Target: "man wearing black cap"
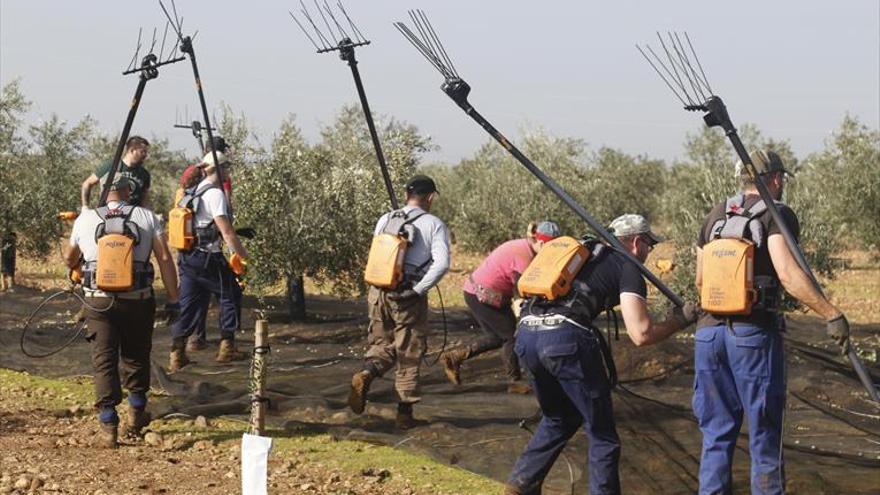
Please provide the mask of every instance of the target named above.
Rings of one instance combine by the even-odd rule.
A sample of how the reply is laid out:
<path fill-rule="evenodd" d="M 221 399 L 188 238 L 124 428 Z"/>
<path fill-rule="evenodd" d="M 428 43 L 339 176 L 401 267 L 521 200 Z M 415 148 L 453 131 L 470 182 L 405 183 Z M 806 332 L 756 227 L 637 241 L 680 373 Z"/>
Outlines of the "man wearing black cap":
<path fill-rule="evenodd" d="M 376 224 L 374 235 L 382 234 L 393 218 L 398 224 L 403 217 L 409 244 L 404 254 L 404 283 L 394 291 L 371 286 L 368 295 L 368 309 L 370 320 L 368 342 L 370 346 L 365 357 L 364 369 L 353 376 L 348 404 L 355 413 L 362 414 L 371 381 L 389 370 L 396 364 L 395 387 L 399 399 L 396 426 L 404 430 L 415 425 L 412 413 L 412 405 L 420 400 L 418 385 L 420 366 L 426 347 L 426 328 L 428 312 L 427 292 L 444 277 L 450 265 L 449 240 L 447 226 L 438 218 L 428 213 L 438 191 L 433 180 L 425 175 L 416 175 L 406 185 L 406 205 L 401 209 L 384 214 Z"/>
<path fill-rule="evenodd" d="M 701 303 L 705 312 L 698 322 L 695 337 L 695 388 L 693 406 L 703 437 L 703 447 L 699 472 L 700 493 L 728 493 L 732 491 L 731 468 L 734 450 L 745 413 L 749 424 L 752 493 L 783 493 L 785 484 L 782 457 L 782 439 L 786 386 L 782 333 L 786 325 L 780 309 L 781 288 L 828 320 L 827 335 L 843 345 L 849 334 L 849 327 L 844 314 L 815 289 L 807 275 L 798 265 L 773 217 L 769 214 L 757 190 L 755 180 L 763 180 L 785 223 L 796 237 L 799 233 L 798 218 L 789 207 L 780 202 L 786 172 L 779 154 L 766 150 L 756 150 L 750 156 L 759 177 L 749 176 L 739 163 L 743 191 L 716 206 L 705 220 L 698 238 L 696 284 L 703 292 Z M 741 310 L 719 312 L 720 295 L 737 290 L 733 281 L 722 286 L 714 285 L 725 257 L 738 262 L 728 247 L 726 251 L 714 247 L 713 242 L 732 240 L 745 240 L 754 250 L 753 258 L 746 264 L 753 266 L 753 303 Z"/>

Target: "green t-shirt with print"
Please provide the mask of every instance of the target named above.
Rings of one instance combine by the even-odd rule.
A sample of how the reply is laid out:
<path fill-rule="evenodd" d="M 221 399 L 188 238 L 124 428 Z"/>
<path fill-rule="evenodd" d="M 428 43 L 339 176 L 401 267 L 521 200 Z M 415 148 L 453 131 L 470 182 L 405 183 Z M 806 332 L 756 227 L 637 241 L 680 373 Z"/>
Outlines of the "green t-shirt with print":
<path fill-rule="evenodd" d="M 149 189 L 151 184 L 151 177 L 149 172 L 142 165 L 134 167 L 128 167 L 123 161 L 121 168 L 117 173 L 127 178 L 132 183 L 132 191 L 128 203 L 133 205 L 140 206 L 145 191 Z M 108 173 L 112 165 L 112 160 L 107 160 L 98 167 L 95 171 L 95 175 L 100 178 L 100 182 L 102 189 L 107 177 Z"/>

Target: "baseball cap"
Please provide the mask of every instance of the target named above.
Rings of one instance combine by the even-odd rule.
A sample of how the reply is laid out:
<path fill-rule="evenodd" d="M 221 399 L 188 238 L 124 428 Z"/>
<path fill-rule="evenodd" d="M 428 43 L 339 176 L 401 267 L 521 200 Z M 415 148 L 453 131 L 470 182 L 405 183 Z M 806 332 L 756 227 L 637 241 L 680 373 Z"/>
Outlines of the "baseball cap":
<path fill-rule="evenodd" d="M 415 175 L 406 184 L 405 188 L 407 193 L 423 195 L 429 194 L 434 192 L 438 192 L 434 180 L 425 175 Z"/>
<path fill-rule="evenodd" d="M 641 215 L 635 214 L 624 214 L 612 221 L 609 227 L 610 232 L 617 237 L 621 237 L 640 234 L 646 234 L 655 244 L 663 241 L 663 238 L 652 232 L 650 225 L 646 218 Z"/>
<path fill-rule="evenodd" d="M 204 167 L 207 171 L 211 171 L 215 168 L 214 159 L 213 153 L 209 152 L 204 157 L 201 163 L 196 166 L 200 167 Z M 221 165 L 228 165 L 228 160 L 222 152 L 218 151 L 216 153 L 217 158 Z"/>
<path fill-rule="evenodd" d="M 228 145 L 225 140 L 222 136 L 213 136 L 212 141 L 208 143 L 208 148 L 213 149 L 219 152 L 226 152 L 228 148 Z"/>
<path fill-rule="evenodd" d="M 751 152 L 749 157 L 759 175 L 763 175 L 775 172 L 782 172 L 786 174 L 793 175 L 785 169 L 781 158 L 777 153 L 770 150 L 758 149 Z M 735 168 L 737 176 L 748 175 L 743 165 L 742 160 L 738 160 Z"/>
<path fill-rule="evenodd" d="M 561 231 L 558 225 L 551 221 L 541 221 L 536 228 L 534 237 L 538 240 L 546 242 L 552 240 L 561 235 Z"/>

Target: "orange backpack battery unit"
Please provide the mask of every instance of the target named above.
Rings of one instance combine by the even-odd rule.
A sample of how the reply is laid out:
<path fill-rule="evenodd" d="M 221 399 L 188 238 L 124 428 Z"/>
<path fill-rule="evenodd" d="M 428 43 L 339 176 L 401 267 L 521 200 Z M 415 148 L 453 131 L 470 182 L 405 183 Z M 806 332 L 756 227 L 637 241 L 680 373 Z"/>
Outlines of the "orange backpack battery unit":
<path fill-rule="evenodd" d="M 92 287 L 105 292 L 123 292 L 132 290 L 135 286 L 135 271 L 134 248 L 139 241 L 137 226 L 128 221 L 135 206 L 126 205 L 118 209 L 111 209 L 107 207 L 97 208 L 96 212 L 102 221 L 96 229 L 97 259 L 95 263 Z"/>
<path fill-rule="evenodd" d="M 566 295 L 571 289 L 573 279 L 588 260 L 591 254 L 590 250 L 580 241 L 572 237 L 566 236 L 560 236 L 546 243 L 536 255 L 521 276 L 517 284 L 518 292 L 524 297 L 540 296 L 548 300 L 553 300 Z"/>
<path fill-rule="evenodd" d="M 378 288 L 393 290 L 397 288 L 404 279 L 404 261 L 407 248 L 411 241 L 412 229 L 410 224 L 426 213 L 422 212 L 410 218 L 404 210 L 396 210 L 391 212 L 388 221 L 382 231 L 373 237 L 371 244 L 364 276 L 366 283 Z"/>
<path fill-rule="evenodd" d="M 737 195 L 727 200 L 724 219 L 718 220 L 713 226 L 711 232 L 711 241 L 704 245 L 702 255 L 700 302 L 702 309 L 708 313 L 720 315 L 746 315 L 751 313 L 753 306 L 758 299 L 754 277 L 754 261 L 755 251 L 763 241 L 763 229 L 760 222 L 752 221 L 767 210 L 764 201 L 758 202 L 748 209 L 744 208 L 744 195 Z"/>
<path fill-rule="evenodd" d="M 168 242 L 169 246 L 180 251 L 188 251 L 192 249 L 196 241 L 195 224 L 194 216 L 199 204 L 202 195 L 209 189 L 216 187 L 212 185 L 208 185 L 200 189 L 194 187 L 184 190 L 175 203 L 177 205 L 169 212 L 168 219 Z"/>

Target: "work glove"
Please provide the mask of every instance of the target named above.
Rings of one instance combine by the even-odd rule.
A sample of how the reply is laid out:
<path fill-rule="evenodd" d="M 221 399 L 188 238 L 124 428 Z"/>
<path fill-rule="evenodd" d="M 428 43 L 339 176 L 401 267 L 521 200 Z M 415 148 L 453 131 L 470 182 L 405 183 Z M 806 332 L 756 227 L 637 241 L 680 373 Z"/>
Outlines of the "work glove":
<path fill-rule="evenodd" d="M 77 268 L 71 268 L 68 273 L 68 278 L 70 282 L 74 285 L 78 285 L 82 283 L 83 275 L 81 269 Z"/>
<path fill-rule="evenodd" d="M 164 305 L 163 312 L 161 319 L 164 319 L 166 326 L 170 327 L 179 317 L 181 312 L 181 308 L 179 302 L 173 303 L 167 303 Z"/>
<path fill-rule="evenodd" d="M 845 316 L 841 313 L 839 316 L 827 321 L 826 332 L 827 336 L 834 340 L 839 346 L 844 346 L 849 337 L 850 333 L 849 324 Z"/>
<path fill-rule="evenodd" d="M 246 273 L 247 269 L 247 263 L 245 259 L 237 253 L 233 253 L 230 257 L 228 262 L 230 267 L 234 274 L 238 277 L 242 277 Z"/>
<path fill-rule="evenodd" d="M 398 302 L 402 302 L 407 301 L 421 297 L 421 295 L 417 292 L 412 289 L 406 289 L 399 292 L 392 292 L 388 294 L 387 298 L 392 301 Z"/>
<path fill-rule="evenodd" d="M 697 305 L 691 302 L 687 302 L 682 306 L 673 306 L 668 313 L 667 320 L 671 320 L 675 321 L 679 329 L 684 328 L 696 322 L 702 309 Z"/>

